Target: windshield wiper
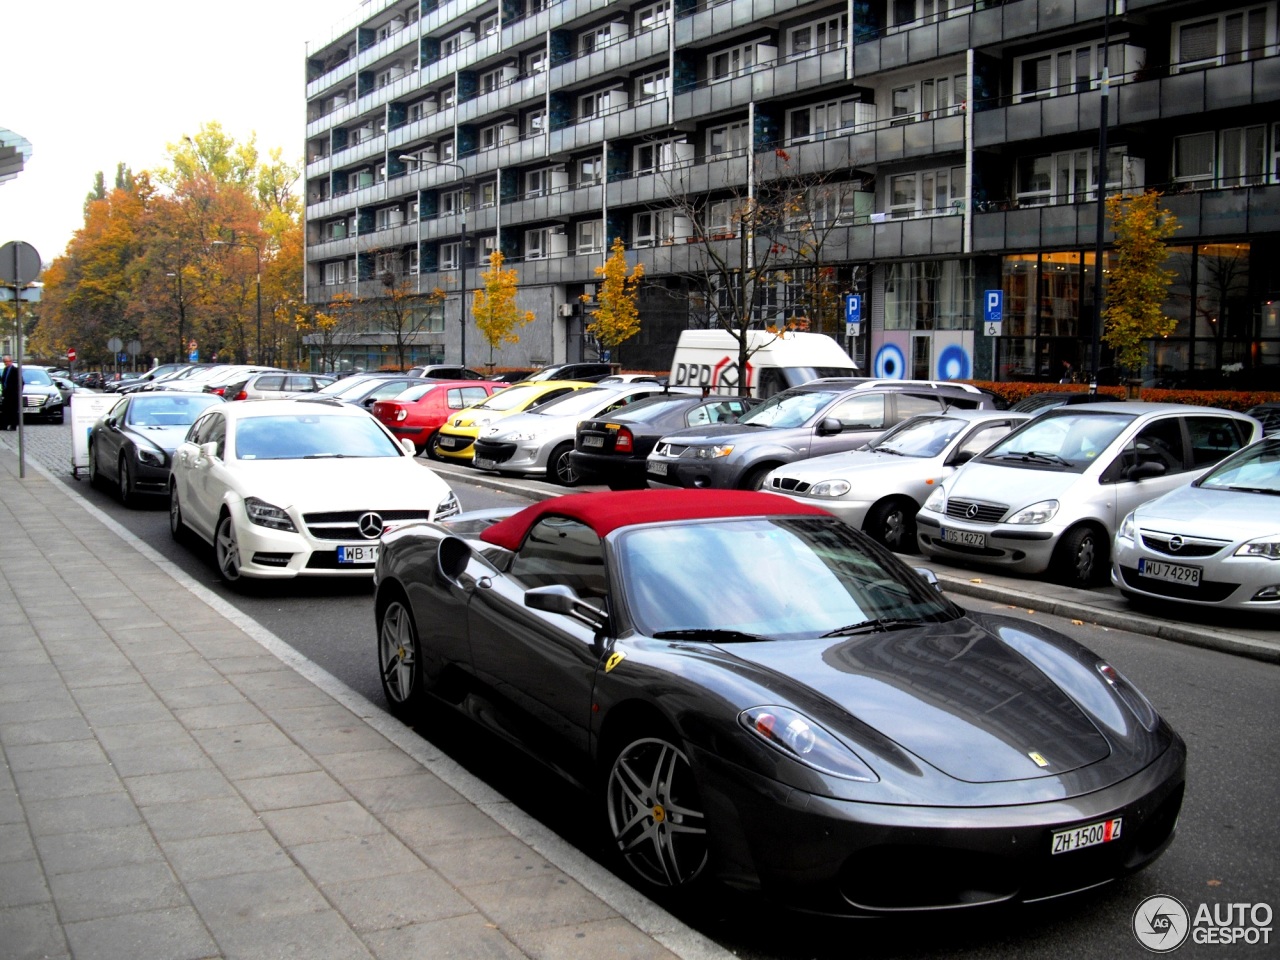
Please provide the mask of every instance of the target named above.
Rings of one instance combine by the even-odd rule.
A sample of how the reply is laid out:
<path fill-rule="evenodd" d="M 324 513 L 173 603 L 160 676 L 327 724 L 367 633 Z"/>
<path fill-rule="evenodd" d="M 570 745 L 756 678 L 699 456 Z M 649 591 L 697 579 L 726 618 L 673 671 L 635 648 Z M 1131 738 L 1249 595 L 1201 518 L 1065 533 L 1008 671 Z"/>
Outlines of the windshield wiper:
<path fill-rule="evenodd" d="M 1268 495 L 1280 495 L 1280 490 L 1270 488 L 1231 485 L 1222 487 L 1207 487 L 1207 489 L 1224 489 L 1236 492 L 1244 492 Z"/>
<path fill-rule="evenodd" d="M 314 454 L 305 455 L 302 459 L 320 459 L 345 458 L 347 455 L 340 453 L 316 453 Z"/>
<path fill-rule="evenodd" d="M 1012 452 L 1000 455 L 998 459 L 1007 460 L 1019 460 L 1023 462 L 1034 462 L 1051 463 L 1066 466 L 1072 466 L 1071 462 L 1055 454 L 1040 453 L 1032 451 Z"/>
<path fill-rule="evenodd" d="M 872 451 L 878 453 L 883 453 L 898 456 L 905 456 L 905 454 L 899 449 L 885 445 L 886 446 L 877 446 L 872 448 Z"/>
<path fill-rule="evenodd" d="M 908 619 L 888 617 L 870 619 L 841 627 L 820 635 L 823 638 L 847 636 L 863 633 L 884 632 L 892 630 L 919 626 L 922 621 L 914 619 Z"/>
<path fill-rule="evenodd" d="M 714 642 L 752 642 L 769 641 L 774 638 L 729 629 L 707 628 L 678 628 L 667 630 L 659 631 L 652 634 L 654 639 L 673 639 L 706 640 Z"/>

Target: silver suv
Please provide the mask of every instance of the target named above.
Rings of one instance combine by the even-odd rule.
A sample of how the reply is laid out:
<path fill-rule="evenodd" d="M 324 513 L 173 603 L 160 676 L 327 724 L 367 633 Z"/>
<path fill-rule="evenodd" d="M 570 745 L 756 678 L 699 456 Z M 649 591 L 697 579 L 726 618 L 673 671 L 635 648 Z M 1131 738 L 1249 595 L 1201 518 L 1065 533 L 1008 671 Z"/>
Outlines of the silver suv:
<path fill-rule="evenodd" d="M 1260 423 L 1245 414 L 1215 408 L 1143 402 L 1118 402 L 1056 408 L 1032 419 L 954 473 L 925 502 L 916 517 L 919 545 L 926 554 L 943 559 L 992 565 L 1028 574 L 1050 573 L 1055 580 L 1075 587 L 1100 584 L 1110 568 L 1109 551 L 1118 523 L 1136 506 L 1179 486 L 1261 435 Z"/>
<path fill-rule="evenodd" d="M 967 384 L 946 382 L 831 378 L 812 382 L 778 393 L 733 423 L 688 428 L 662 437 L 647 460 L 647 479 L 651 485 L 759 490 L 767 474 L 778 466 L 807 458 L 858 448 L 896 424 L 917 415 L 941 413 L 954 406 L 964 409 L 993 408 L 1001 405 L 996 397 Z"/>

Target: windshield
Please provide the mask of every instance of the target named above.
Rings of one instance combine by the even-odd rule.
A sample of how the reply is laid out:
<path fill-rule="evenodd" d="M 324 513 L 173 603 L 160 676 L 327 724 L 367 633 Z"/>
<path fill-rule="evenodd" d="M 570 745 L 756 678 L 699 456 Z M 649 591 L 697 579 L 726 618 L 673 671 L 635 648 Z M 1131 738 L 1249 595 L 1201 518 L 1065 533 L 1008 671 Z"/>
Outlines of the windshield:
<path fill-rule="evenodd" d="M 772 518 L 695 521 L 625 530 L 618 542 L 619 567 L 629 610 L 640 632 L 653 637 L 672 630 L 684 636 L 701 631 L 730 631 L 772 639 L 810 639 L 869 621 L 934 622 L 956 618 L 961 613 L 919 575 L 834 518 Z"/>
<path fill-rule="evenodd" d="M 1231 490 L 1269 494 L 1280 494 L 1280 440 L 1267 439 L 1244 448 L 1240 452 L 1224 461 L 1199 480 L 1196 485 L 1205 489 Z"/>
<path fill-rule="evenodd" d="M 1031 420 L 996 444 L 981 459 L 986 462 L 1082 472 L 1090 466 L 1134 419 L 1134 414 L 1114 413 L 1055 413 L 1051 411 Z"/>
<path fill-rule="evenodd" d="M 130 400 L 127 423 L 136 426 L 189 426 L 207 407 L 223 402 L 216 394 L 189 396 L 161 392 L 151 394 L 139 395 Z"/>
<path fill-rule="evenodd" d="M 35 367 L 28 367 L 24 366 L 22 370 L 24 384 L 32 384 L 52 386 L 52 382 L 46 370 Z"/>
<path fill-rule="evenodd" d="M 354 378 L 338 381 L 317 392 L 340 398 L 355 397 L 361 396 L 371 388 L 375 381 L 380 378 L 366 377 L 368 378 Z"/>
<path fill-rule="evenodd" d="M 823 409 L 842 391 L 822 391 L 784 392 L 776 395 L 740 418 L 738 423 L 774 428 L 802 427 L 818 412 Z"/>
<path fill-rule="evenodd" d="M 594 413 L 599 406 L 611 398 L 622 399 L 623 394 L 615 390 L 599 388 L 584 388 L 539 406 L 532 412 L 541 415 L 554 416 L 589 415 Z"/>
<path fill-rule="evenodd" d="M 283 460 L 337 458 L 377 458 L 402 456 L 404 451 L 384 432 L 376 420 L 365 416 L 351 416 L 291 414 L 240 418 L 237 422 L 235 440 L 235 456 L 242 460 Z"/>
<path fill-rule="evenodd" d="M 474 409 L 483 409 L 487 411 L 505 411 L 521 409 L 526 405 L 537 400 L 548 392 L 545 386 L 523 386 L 515 385 L 496 392 L 485 400 L 474 405 Z"/>
<path fill-rule="evenodd" d="M 692 400 L 688 396 L 676 397 L 661 396 L 652 398 L 645 398 L 627 406 L 627 408 L 618 412 L 618 419 L 636 423 L 653 423 L 677 409 L 696 404 L 697 400 Z"/>
<path fill-rule="evenodd" d="M 966 421 L 954 418 L 925 416 L 911 419 L 892 429 L 870 445 L 871 450 L 911 457 L 928 458 L 940 455 L 955 436 L 964 428 Z"/>
<path fill-rule="evenodd" d="M 392 399 L 403 402 L 412 402 L 421 399 L 424 395 L 438 386 L 438 384 L 432 383 L 427 383 L 422 385 L 416 385 L 408 388 L 404 391 Z"/>

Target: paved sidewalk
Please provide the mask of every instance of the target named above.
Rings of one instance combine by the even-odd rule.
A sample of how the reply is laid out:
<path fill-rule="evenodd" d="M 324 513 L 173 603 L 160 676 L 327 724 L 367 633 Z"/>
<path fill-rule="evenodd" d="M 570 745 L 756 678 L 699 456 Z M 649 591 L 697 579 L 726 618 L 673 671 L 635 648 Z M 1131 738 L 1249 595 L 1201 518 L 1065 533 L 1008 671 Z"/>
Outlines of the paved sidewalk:
<path fill-rule="evenodd" d="M 0 876 L 0 956 L 178 960 L 193 958 L 640 958 L 728 956 L 532 820 L 387 714 L 357 696 L 99 513 L 30 460 L 20 481 L 15 445 L 0 444 Z"/>

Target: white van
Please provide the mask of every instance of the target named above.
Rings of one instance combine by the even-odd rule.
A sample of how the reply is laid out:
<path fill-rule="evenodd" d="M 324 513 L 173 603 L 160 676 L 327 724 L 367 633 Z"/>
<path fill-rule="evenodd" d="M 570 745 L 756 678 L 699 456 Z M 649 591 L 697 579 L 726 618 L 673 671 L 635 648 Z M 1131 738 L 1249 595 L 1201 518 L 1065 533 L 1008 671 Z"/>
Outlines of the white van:
<path fill-rule="evenodd" d="M 680 335 L 672 363 L 669 382 L 673 385 L 709 388 L 713 393 L 750 395 L 765 398 L 789 388 L 823 377 L 858 376 L 858 368 L 836 341 L 827 335 L 787 331 L 775 334 L 765 331 L 749 331 L 749 354 L 745 379 L 739 377 L 738 364 L 739 342 L 728 330 L 685 330 Z"/>

